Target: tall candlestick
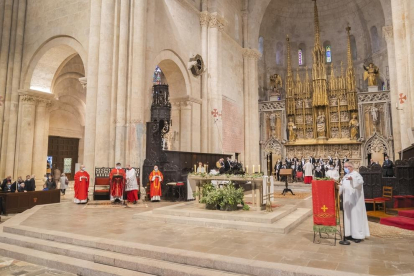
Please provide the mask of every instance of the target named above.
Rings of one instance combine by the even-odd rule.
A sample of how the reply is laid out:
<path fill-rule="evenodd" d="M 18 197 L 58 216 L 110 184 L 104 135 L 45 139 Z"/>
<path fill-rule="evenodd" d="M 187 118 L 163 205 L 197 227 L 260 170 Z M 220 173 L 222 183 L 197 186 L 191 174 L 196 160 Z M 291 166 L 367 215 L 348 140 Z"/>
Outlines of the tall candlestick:
<path fill-rule="evenodd" d="M 194 173 L 196 173 L 197 172 L 196 163 L 194 166 Z"/>
<path fill-rule="evenodd" d="M 246 175 L 248 172 L 248 165 L 246 165 Z"/>
<path fill-rule="evenodd" d="M 260 174 L 260 165 L 258 165 L 258 171 Z"/>
<path fill-rule="evenodd" d="M 253 165 L 252 172 L 254 175 L 255 171 L 255 165 Z"/>

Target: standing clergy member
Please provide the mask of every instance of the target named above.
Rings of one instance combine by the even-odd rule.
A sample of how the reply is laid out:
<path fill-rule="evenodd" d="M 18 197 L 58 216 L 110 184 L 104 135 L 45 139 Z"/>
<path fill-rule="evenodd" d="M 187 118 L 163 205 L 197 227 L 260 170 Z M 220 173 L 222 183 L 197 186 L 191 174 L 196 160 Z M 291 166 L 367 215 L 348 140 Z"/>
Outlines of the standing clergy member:
<path fill-rule="evenodd" d="M 305 177 L 304 178 L 304 183 L 306 184 L 310 184 L 312 181 L 313 170 L 314 166 L 310 163 L 310 160 L 307 160 L 306 164 L 303 167 Z"/>
<path fill-rule="evenodd" d="M 136 204 L 138 199 L 138 192 L 139 188 L 135 169 L 129 165 L 127 166 L 126 179 L 126 186 L 125 190 L 127 193 L 127 201 Z"/>
<path fill-rule="evenodd" d="M 74 177 L 75 184 L 74 185 L 74 190 L 75 192 L 74 203 L 80 204 L 78 203 L 86 203 L 88 200 L 88 190 L 89 186 L 90 178 L 89 174 L 86 172 L 84 164 L 80 166 L 80 171 L 77 172 Z"/>
<path fill-rule="evenodd" d="M 363 183 L 364 183 L 362 176 L 358 172 L 354 171 L 354 165 L 350 162 L 345 162 L 344 167 L 345 175 L 341 182 L 340 191 L 339 189 L 340 194 L 343 193 L 343 197 L 345 234 L 348 240 L 352 240 L 357 243 L 370 236 L 366 210 L 364 199 Z"/>
<path fill-rule="evenodd" d="M 122 168 L 120 163 L 116 163 L 116 167 L 112 169 L 109 176 L 110 182 L 110 198 L 111 202 L 121 202 L 123 199 L 123 193 L 125 185 L 126 176 L 125 172 Z"/>
<path fill-rule="evenodd" d="M 158 166 L 154 166 L 154 170 L 151 173 L 149 177 L 150 183 L 150 193 L 151 201 L 160 201 L 161 193 L 161 184 L 163 180 L 163 176 L 161 172 L 158 170 Z"/>

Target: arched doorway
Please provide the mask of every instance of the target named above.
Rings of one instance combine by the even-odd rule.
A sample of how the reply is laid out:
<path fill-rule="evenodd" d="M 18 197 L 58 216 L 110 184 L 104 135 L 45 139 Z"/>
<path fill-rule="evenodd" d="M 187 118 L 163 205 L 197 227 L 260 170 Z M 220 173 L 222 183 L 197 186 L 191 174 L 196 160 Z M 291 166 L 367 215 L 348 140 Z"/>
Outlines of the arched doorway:
<path fill-rule="evenodd" d="M 76 169 L 75 164 L 83 161 L 83 147 L 86 105 L 86 91 L 80 81 L 85 80 L 85 62 L 86 56 L 82 46 L 75 39 L 59 37 L 46 42 L 35 52 L 28 65 L 22 70 L 25 72 L 24 77 L 23 91 L 20 95 L 18 132 L 20 136 L 17 142 L 15 174 L 19 175 L 34 174 L 39 181 L 45 174 L 51 172 L 50 167 L 54 165 L 62 171 L 67 173 L 70 179 L 74 174 Z M 69 145 L 61 142 L 70 141 Z"/>

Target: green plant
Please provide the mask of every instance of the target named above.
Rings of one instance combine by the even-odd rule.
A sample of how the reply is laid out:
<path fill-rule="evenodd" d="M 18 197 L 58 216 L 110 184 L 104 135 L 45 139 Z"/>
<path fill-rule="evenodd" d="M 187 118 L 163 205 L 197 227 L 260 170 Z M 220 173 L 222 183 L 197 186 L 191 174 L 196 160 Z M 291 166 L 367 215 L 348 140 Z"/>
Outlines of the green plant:
<path fill-rule="evenodd" d="M 250 210 L 250 206 L 246 204 L 243 205 L 243 210 L 245 211 L 249 211 Z"/>
<path fill-rule="evenodd" d="M 219 204 L 222 210 L 223 209 L 228 209 L 243 203 L 244 193 L 244 192 L 243 188 L 240 188 L 236 189 L 233 183 L 230 182 L 230 183 L 222 188 L 223 195 L 222 200 Z"/>

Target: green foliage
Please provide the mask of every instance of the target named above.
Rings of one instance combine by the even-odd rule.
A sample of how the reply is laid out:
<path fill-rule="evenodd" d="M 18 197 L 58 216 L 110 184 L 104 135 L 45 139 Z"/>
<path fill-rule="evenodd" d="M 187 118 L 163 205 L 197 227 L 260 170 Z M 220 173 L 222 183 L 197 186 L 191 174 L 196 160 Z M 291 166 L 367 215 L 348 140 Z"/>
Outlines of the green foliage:
<path fill-rule="evenodd" d="M 245 204 L 243 206 L 243 210 L 245 211 L 249 211 L 250 209 L 249 205 Z"/>
<path fill-rule="evenodd" d="M 244 189 L 240 188 L 236 189 L 233 183 L 230 182 L 228 185 L 224 185 L 222 188 L 218 188 L 214 187 L 211 183 L 206 184 L 203 186 L 202 197 L 199 202 L 206 204 L 207 209 L 214 209 L 214 206 L 219 206 L 221 210 L 226 210 L 230 211 L 233 210 L 237 210 L 237 205 L 242 204 L 244 205 L 243 201 L 244 195 Z M 247 205 L 243 208 L 249 208 Z"/>

